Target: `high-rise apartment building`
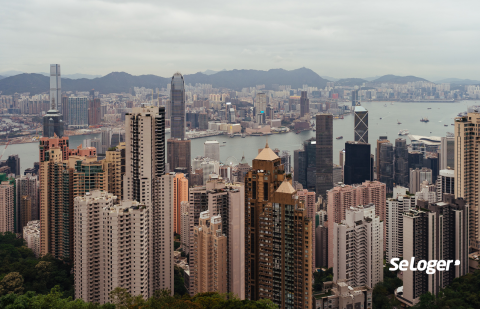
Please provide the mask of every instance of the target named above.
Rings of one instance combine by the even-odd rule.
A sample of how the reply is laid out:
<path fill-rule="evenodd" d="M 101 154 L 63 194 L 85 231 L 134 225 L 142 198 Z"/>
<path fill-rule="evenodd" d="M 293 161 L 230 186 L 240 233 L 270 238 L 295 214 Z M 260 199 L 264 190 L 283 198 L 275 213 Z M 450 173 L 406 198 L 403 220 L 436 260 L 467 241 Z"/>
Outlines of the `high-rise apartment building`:
<path fill-rule="evenodd" d="M 352 89 L 351 95 L 352 103 L 352 107 L 354 107 L 358 105 L 359 105 L 360 102 L 359 97 L 359 92 L 358 94 L 359 90 L 358 89 L 354 89 L 353 91 Z"/>
<path fill-rule="evenodd" d="M 180 205 L 181 210 L 180 214 L 181 220 L 181 231 L 180 235 L 181 244 L 180 248 L 184 251 L 182 252 L 189 253 L 190 243 L 190 219 L 189 212 L 190 206 L 188 201 L 183 201 L 185 202 L 181 202 L 181 207 Z"/>
<path fill-rule="evenodd" d="M 15 232 L 14 228 L 15 226 L 15 190 L 14 185 L 11 181 L 7 179 L 5 174 L 0 174 L 0 233 L 7 232 Z"/>
<path fill-rule="evenodd" d="M 204 142 L 204 156 L 213 160 L 220 161 L 220 146 L 218 141 L 209 141 L 211 140 Z"/>
<path fill-rule="evenodd" d="M 367 181 L 359 185 L 352 186 L 348 185 L 343 185 L 337 186 L 327 192 L 327 198 L 328 204 L 327 211 L 328 223 L 327 221 L 328 235 L 333 235 L 334 223 L 341 223 L 346 217 L 346 213 L 349 208 L 362 205 L 366 205 L 371 203 L 375 205 L 376 214 L 384 223 L 386 216 L 386 185 L 377 181 Z M 328 251 L 328 267 L 333 267 L 333 238 L 329 236 Z M 385 240 L 385 228 L 382 239 Z M 385 241 L 384 248 L 386 247 Z"/>
<path fill-rule="evenodd" d="M 258 114 L 263 113 L 261 112 L 266 113 L 267 106 L 268 102 L 268 99 L 266 94 L 262 92 L 258 92 L 260 93 L 257 93 L 254 101 L 255 113 Z"/>
<path fill-rule="evenodd" d="M 376 175 L 376 180 L 380 180 L 380 172 L 381 154 L 380 156 L 381 144 L 384 143 L 389 143 L 389 142 L 386 136 L 380 136 L 378 140 L 377 141 L 376 156 L 375 154 L 376 163 L 376 167 L 375 171 Z"/>
<path fill-rule="evenodd" d="M 297 192 L 286 178 L 280 158 L 267 145 L 253 161 L 252 168 L 246 175 L 245 186 L 245 238 L 246 258 L 245 262 L 246 282 L 246 298 L 253 300 L 268 298 L 278 305 L 283 308 L 312 308 L 312 274 L 311 270 L 312 258 L 312 222 L 308 217 L 302 202 L 298 200 Z"/>
<path fill-rule="evenodd" d="M 403 213 L 406 212 L 415 207 L 415 198 L 412 194 L 407 194 L 407 188 L 399 186 L 393 188 L 393 197 L 387 199 L 385 224 L 386 228 L 386 260 L 389 261 L 393 258 L 398 258 L 403 257 Z"/>
<path fill-rule="evenodd" d="M 368 112 L 364 107 L 360 106 L 355 106 L 354 113 L 354 141 L 357 142 L 368 143 Z"/>
<path fill-rule="evenodd" d="M 179 168 L 184 171 L 188 178 L 191 171 L 191 140 L 167 139 L 167 161 L 169 165 L 170 171 L 174 171 Z"/>
<path fill-rule="evenodd" d="M 227 274 L 228 270 L 227 261 L 227 236 L 222 233 L 222 219 L 220 215 L 210 217 L 208 209 L 200 214 L 199 222 L 199 226 L 195 226 L 193 232 L 193 250 L 191 254 L 195 261 L 190 270 L 193 290 L 190 293 L 194 295 L 198 293 L 213 292 L 225 293 L 228 291 L 227 286 Z"/>
<path fill-rule="evenodd" d="M 422 294 L 429 292 L 435 295 L 443 288 L 451 284 L 454 278 L 467 274 L 469 270 L 468 254 L 469 232 L 469 219 L 468 215 L 469 207 L 461 197 L 456 199 L 450 194 L 444 194 L 444 201 L 431 204 L 425 201 L 419 201 L 418 207 L 422 210 L 413 209 L 403 214 L 403 259 L 409 261 L 414 258 L 414 266 L 417 270 L 413 271 L 408 268 L 403 273 L 403 295 L 398 299 L 411 307 L 418 302 Z M 460 260 L 460 265 L 449 264 L 449 270 L 437 271 L 433 274 L 427 274 L 425 270 L 418 270 L 420 260 Z"/>
<path fill-rule="evenodd" d="M 148 206 L 152 205 L 153 178 L 162 176 L 165 172 L 165 121 L 164 108 L 151 106 L 133 108 L 131 113 L 125 114 L 125 123 L 126 139 L 125 172 L 123 184 L 124 188 L 123 192 L 125 200 L 130 200 L 137 201 Z"/>
<path fill-rule="evenodd" d="M 23 228 L 23 237 L 27 244 L 27 247 L 31 249 L 34 253 L 37 258 L 39 257 L 40 253 L 40 220 L 35 220 L 28 222 Z"/>
<path fill-rule="evenodd" d="M 222 221 L 222 234 L 227 235 L 227 247 L 228 251 L 227 262 L 227 290 L 233 293 L 243 300 L 245 297 L 245 207 L 245 197 L 244 184 L 240 183 L 230 184 L 221 179 L 212 179 L 203 186 L 190 188 L 189 195 L 189 202 L 190 206 L 189 213 L 189 243 L 190 247 L 187 252 L 191 252 L 194 250 L 193 237 L 193 229 L 200 224 L 199 218 L 201 212 L 209 211 L 209 216 L 220 216 Z M 193 281 L 195 274 L 191 274 L 190 287 L 190 295 L 193 291 Z M 193 266 L 198 263 L 194 257 L 190 256 L 190 265 Z"/>
<path fill-rule="evenodd" d="M 404 138 L 397 138 L 395 141 L 394 158 L 395 156 L 395 170 L 394 181 L 396 185 L 407 187 L 409 183 L 409 179 L 408 156 L 408 151 L 406 141 Z"/>
<path fill-rule="evenodd" d="M 439 175 L 437 179 L 436 185 L 437 193 L 437 201 L 442 201 L 443 199 L 443 195 L 446 193 L 451 194 L 455 194 L 455 171 L 453 170 L 440 170 Z"/>
<path fill-rule="evenodd" d="M 171 139 L 176 139 L 185 140 L 186 136 L 185 130 L 186 128 L 186 117 L 185 113 L 186 109 L 185 90 L 185 86 L 184 79 L 181 73 L 178 72 L 173 75 L 171 82 L 170 96 L 171 116 Z"/>
<path fill-rule="evenodd" d="M 17 218 L 26 224 L 26 222 L 39 219 L 39 184 L 38 177 L 28 174 L 15 179 L 16 183 L 16 200 Z M 29 215 L 21 206 L 21 201 L 25 197 L 24 201 L 31 206 Z M 24 224 L 23 224 L 17 220 L 17 225 L 20 233 L 23 229 Z M 22 219 L 21 213 L 25 214 L 22 221 Z"/>
<path fill-rule="evenodd" d="M 344 183 L 349 185 L 361 183 L 365 181 L 373 180 L 373 171 L 370 148 L 370 144 L 362 142 L 352 142 L 350 141 L 345 143 L 345 154 L 344 177 Z"/>
<path fill-rule="evenodd" d="M 9 155 L 6 161 L 7 166 L 9 166 L 10 170 L 11 173 L 17 175 L 15 176 L 21 175 L 20 164 L 20 159 L 18 155 Z"/>
<path fill-rule="evenodd" d="M 480 173 L 479 158 L 479 149 L 480 133 L 476 129 L 480 123 L 480 113 L 479 112 L 469 113 L 465 116 L 455 118 L 455 141 L 454 164 L 452 168 L 455 172 L 455 185 L 454 189 L 456 198 L 463 197 L 469 206 L 470 228 L 469 226 L 470 238 L 470 246 L 480 251 L 480 219 L 479 215 L 480 199 L 480 189 L 478 185 L 478 176 Z"/>
<path fill-rule="evenodd" d="M 421 190 L 421 184 L 426 180 L 429 184 L 433 183 L 432 172 L 432 170 L 424 167 L 420 169 L 410 169 L 410 183 L 409 187 L 410 191 L 411 194 L 415 194 L 416 192 Z"/>
<path fill-rule="evenodd" d="M 299 200 L 303 201 L 305 209 L 306 209 L 307 217 L 312 220 L 312 234 L 311 232 L 312 238 L 312 271 L 315 271 L 316 265 L 316 241 L 315 236 L 316 238 L 315 231 L 316 225 L 314 224 L 317 211 L 316 196 L 315 192 L 304 189 L 302 190 L 298 190 L 297 193 Z"/>
<path fill-rule="evenodd" d="M 300 117 L 303 117 L 304 115 L 309 113 L 309 102 L 308 95 L 307 91 L 301 91 L 300 104 Z"/>
<path fill-rule="evenodd" d="M 174 178 L 173 193 L 174 202 L 173 215 L 174 218 L 173 223 L 173 231 L 178 234 L 181 234 L 182 221 L 181 220 L 181 202 L 188 202 L 188 194 L 189 196 L 188 187 L 188 179 L 186 179 L 182 173 L 176 173 Z"/>
<path fill-rule="evenodd" d="M 107 185 L 108 189 L 107 191 L 115 195 L 119 201 L 123 199 L 123 184 L 126 166 L 125 165 L 126 147 L 124 142 L 121 142 L 114 150 L 110 150 L 106 151 L 106 157 L 102 162 L 104 167 L 103 168 L 107 173 L 108 177 L 108 181 Z"/>
<path fill-rule="evenodd" d="M 439 153 L 439 169 L 442 170 L 450 169 L 454 170 L 455 148 L 455 141 L 454 137 L 442 137 L 441 140 L 440 148 Z"/>
<path fill-rule="evenodd" d="M 333 115 L 329 114 L 320 114 L 316 116 L 316 162 L 317 166 L 316 171 L 316 192 L 317 196 L 322 196 L 325 200 L 328 189 L 329 191 L 333 186 Z"/>
<path fill-rule="evenodd" d="M 350 286 L 354 287 L 363 286 L 373 287 L 379 282 L 383 281 L 383 235 L 382 231 L 384 222 L 375 213 L 375 205 L 371 204 L 354 207 L 347 209 L 346 218 L 340 223 L 334 223 L 333 235 L 333 267 L 334 281 L 346 279 Z"/>
<path fill-rule="evenodd" d="M 88 127 L 88 112 L 89 102 L 88 97 L 68 97 L 69 112 L 69 116 L 68 123 L 69 127 L 80 128 L 84 127 Z"/>
<path fill-rule="evenodd" d="M 87 302 L 94 302 L 103 304 L 109 301 L 109 292 L 118 287 L 124 288 L 133 295 L 141 295 L 145 298 L 150 297 L 149 290 L 149 252 L 151 208 L 134 201 L 123 201 L 117 204 L 115 195 L 102 191 L 93 191 L 82 196 L 76 197 L 74 201 L 74 228 L 75 258 L 74 270 L 75 278 L 75 297 L 80 298 Z"/>

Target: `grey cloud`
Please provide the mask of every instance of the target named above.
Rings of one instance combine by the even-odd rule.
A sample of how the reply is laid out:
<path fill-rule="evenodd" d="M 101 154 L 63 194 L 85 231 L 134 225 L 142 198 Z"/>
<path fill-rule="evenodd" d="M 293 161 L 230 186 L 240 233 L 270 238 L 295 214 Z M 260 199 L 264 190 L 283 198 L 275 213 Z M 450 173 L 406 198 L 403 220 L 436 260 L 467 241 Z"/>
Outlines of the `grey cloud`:
<path fill-rule="evenodd" d="M 480 21 L 476 15 L 480 6 L 479 1 L 415 1 L 411 0 L 399 1 L 372 0 L 366 1 L 343 0 L 339 1 L 170 1 L 130 1 L 30 0 L 20 1 L 0 0 L 0 39 L 4 47 L 0 49 L 0 71 L 15 70 L 34 72 L 44 72 L 50 63 L 61 63 L 64 73 L 106 74 L 112 71 L 124 71 L 134 74 L 154 74 L 169 77 L 176 69 L 186 74 L 211 69 L 268 69 L 280 66 L 286 69 L 308 67 L 320 74 L 338 77 L 361 77 L 387 74 L 414 75 L 432 79 L 439 77 L 455 77 L 477 79 L 480 66 L 475 52 L 479 49 Z"/>

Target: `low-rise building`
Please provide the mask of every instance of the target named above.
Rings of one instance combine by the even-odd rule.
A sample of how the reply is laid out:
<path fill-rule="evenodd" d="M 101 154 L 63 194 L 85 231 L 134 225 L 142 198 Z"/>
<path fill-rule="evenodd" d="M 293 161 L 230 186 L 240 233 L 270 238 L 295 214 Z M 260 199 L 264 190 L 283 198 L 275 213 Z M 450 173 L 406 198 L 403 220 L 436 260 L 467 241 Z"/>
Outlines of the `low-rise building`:
<path fill-rule="evenodd" d="M 337 281 L 332 281 L 324 282 L 324 293 L 318 295 L 314 295 L 313 301 L 315 309 L 345 308 L 358 309 L 356 308 L 373 309 L 372 300 L 373 289 L 367 286 L 351 287 L 346 280 L 339 280 Z"/>

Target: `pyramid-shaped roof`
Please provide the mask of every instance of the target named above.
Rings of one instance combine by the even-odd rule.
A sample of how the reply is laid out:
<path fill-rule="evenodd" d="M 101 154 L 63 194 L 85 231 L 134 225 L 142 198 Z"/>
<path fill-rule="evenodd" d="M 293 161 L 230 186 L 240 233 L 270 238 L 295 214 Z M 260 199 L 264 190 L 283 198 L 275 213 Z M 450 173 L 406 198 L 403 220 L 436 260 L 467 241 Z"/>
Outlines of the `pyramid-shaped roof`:
<path fill-rule="evenodd" d="M 259 153 L 255 159 L 256 160 L 272 161 L 279 158 L 269 147 L 268 144 L 268 140 L 265 147 L 260 153 Z"/>
<path fill-rule="evenodd" d="M 287 179 L 285 178 L 281 185 L 279 187 L 276 191 L 278 193 L 285 193 L 292 194 L 296 192 L 296 191 Z"/>

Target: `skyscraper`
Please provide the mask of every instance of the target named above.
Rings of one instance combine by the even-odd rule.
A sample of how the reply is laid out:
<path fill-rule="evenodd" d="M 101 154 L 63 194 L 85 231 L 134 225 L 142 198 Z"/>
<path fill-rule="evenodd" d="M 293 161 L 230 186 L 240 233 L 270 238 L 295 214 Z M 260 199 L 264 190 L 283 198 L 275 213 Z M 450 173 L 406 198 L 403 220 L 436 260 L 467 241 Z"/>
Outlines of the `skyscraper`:
<path fill-rule="evenodd" d="M 9 165 L 11 173 L 17 175 L 15 176 L 19 176 L 21 174 L 20 167 L 20 159 L 18 155 L 10 155 L 6 161 L 8 167 Z"/>
<path fill-rule="evenodd" d="M 89 122 L 89 102 L 88 97 L 68 97 L 69 112 L 69 116 L 68 123 L 70 127 L 80 128 L 83 127 L 88 127 Z"/>
<path fill-rule="evenodd" d="M 326 199 L 327 190 L 330 190 L 333 186 L 333 115 L 329 114 L 320 114 L 316 116 L 316 162 L 317 166 L 316 171 L 316 192 L 317 196 L 321 196 Z"/>
<path fill-rule="evenodd" d="M 387 188 L 387 192 L 392 192 L 393 188 L 394 176 L 394 149 L 393 145 L 389 142 L 385 143 L 380 143 L 380 176 L 379 181 L 386 184 Z"/>
<path fill-rule="evenodd" d="M 347 209 L 345 220 L 340 224 L 335 222 L 333 232 L 333 267 L 334 281 L 346 279 L 350 286 L 354 287 L 363 286 L 373 287 L 379 282 L 383 281 L 383 234 L 382 232 L 384 223 L 376 213 L 374 204 L 366 204 L 368 205 L 353 207 Z"/>
<path fill-rule="evenodd" d="M 266 113 L 267 103 L 268 105 L 268 99 L 266 94 L 262 92 L 258 92 L 260 93 L 257 93 L 254 102 L 255 112 L 257 115 L 263 112 L 264 113 Z"/>
<path fill-rule="evenodd" d="M 455 141 L 454 137 L 442 137 L 441 140 L 439 164 L 439 169 L 442 170 L 450 169 L 454 169 L 455 145 Z"/>
<path fill-rule="evenodd" d="M 355 106 L 354 113 L 354 141 L 359 142 L 368 143 L 368 112 L 364 107 L 360 106 Z"/>
<path fill-rule="evenodd" d="M 353 142 L 345 142 L 345 155 L 344 178 L 344 183 L 348 185 L 364 183 L 362 182 L 369 180 L 373 180 L 370 152 L 370 144 L 362 142 Z"/>
<path fill-rule="evenodd" d="M 295 169 L 295 180 L 302 184 L 303 188 L 307 189 L 311 191 L 315 191 L 316 187 L 316 170 L 317 166 L 316 161 L 317 157 L 316 152 L 317 152 L 316 141 L 313 137 L 308 140 L 304 141 L 303 146 L 303 150 L 294 151 L 294 155 L 297 166 Z"/>
<path fill-rule="evenodd" d="M 300 117 L 302 117 L 306 114 L 309 113 L 309 100 L 307 95 L 307 91 L 303 91 L 301 92 L 300 103 Z"/>
<path fill-rule="evenodd" d="M 50 109 L 52 110 L 56 110 L 60 112 L 61 98 L 61 76 L 60 65 L 58 64 L 51 64 L 50 67 L 50 104 L 51 102 Z"/>
<path fill-rule="evenodd" d="M 220 161 L 220 146 L 218 141 L 214 140 L 206 140 L 204 144 L 204 156 L 213 160 Z"/>
<path fill-rule="evenodd" d="M 436 185 L 437 191 L 437 198 L 438 202 L 443 200 L 443 195 L 446 193 L 451 194 L 455 194 L 455 171 L 453 170 L 440 170 L 439 175 L 437 179 Z"/>
<path fill-rule="evenodd" d="M 246 298 L 253 300 L 268 298 L 282 308 L 312 308 L 312 274 L 311 270 L 312 258 L 312 222 L 308 217 L 303 202 L 299 201 L 296 191 L 287 179 L 280 159 L 267 145 L 253 161 L 252 168 L 246 175 L 245 204 L 245 242 L 246 258 L 245 262 L 246 282 Z"/>
<path fill-rule="evenodd" d="M 9 232 L 15 232 L 14 230 L 15 212 L 14 214 L 15 206 L 15 201 L 14 203 L 15 195 L 15 189 L 13 184 L 7 179 L 5 174 L 0 174 L 0 233 Z"/>
<path fill-rule="evenodd" d="M 352 106 L 355 107 L 359 101 L 358 92 L 360 91 L 357 89 L 353 90 L 352 90 L 351 94 L 352 100 Z"/>
<path fill-rule="evenodd" d="M 185 112 L 186 108 L 185 93 L 184 79 L 181 73 L 178 72 L 173 75 L 171 82 L 170 98 L 171 114 L 171 139 L 177 139 L 184 140 L 186 136 L 185 132 L 186 126 L 186 118 Z"/>
<path fill-rule="evenodd" d="M 100 99 L 91 97 L 88 101 L 88 124 L 91 125 L 95 125 L 100 124 L 101 120 L 101 104 Z"/>
<path fill-rule="evenodd" d="M 147 106 L 133 108 L 131 113 L 126 114 L 125 119 L 126 143 L 126 169 L 125 173 L 123 194 L 125 199 L 137 201 L 150 206 L 153 186 L 152 179 L 155 177 L 161 177 L 165 172 L 165 126 L 164 107 L 159 107 Z"/>
<path fill-rule="evenodd" d="M 191 252 L 192 257 L 196 262 L 190 269 L 193 281 L 191 294 L 210 292 L 226 293 L 228 291 L 227 286 L 227 275 L 228 271 L 227 262 L 227 236 L 222 233 L 222 220 L 221 215 L 211 216 L 208 210 L 200 213 L 199 226 L 194 226 L 193 237 L 193 252 Z"/>
<path fill-rule="evenodd" d="M 387 136 L 380 136 L 378 140 L 377 139 L 376 156 L 375 154 L 376 164 L 375 172 L 376 174 L 376 180 L 380 180 L 380 170 L 381 154 L 380 156 L 381 144 L 384 143 L 389 143 Z"/>
<path fill-rule="evenodd" d="M 395 184 L 401 186 L 407 187 L 409 183 L 409 179 L 408 156 L 408 151 L 406 141 L 404 138 L 397 138 L 395 141 L 395 147 L 394 151 L 395 155 Z"/>
<path fill-rule="evenodd" d="M 20 213 L 25 213 L 25 219 L 30 219 L 25 221 L 39 220 L 39 184 L 38 177 L 30 174 L 15 179 L 16 183 L 16 187 L 17 219 L 17 229 L 20 233 L 23 228 L 24 224 L 21 224 L 21 217 Z M 27 214 L 22 207 L 21 199 L 25 197 L 28 199 L 30 204 L 30 214 Z"/>
<path fill-rule="evenodd" d="M 181 202 L 188 202 L 188 194 L 189 196 L 188 187 L 188 179 L 186 179 L 182 173 L 176 173 L 174 179 L 174 190 L 173 194 L 174 200 L 174 205 L 173 212 L 174 220 L 173 229 L 176 234 L 181 234 L 181 229 L 182 225 L 181 218 Z"/>
<path fill-rule="evenodd" d="M 189 177 L 191 170 L 191 140 L 187 140 L 167 139 L 167 161 L 169 165 L 170 171 L 174 171 L 179 168 Z"/>

